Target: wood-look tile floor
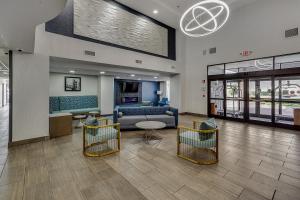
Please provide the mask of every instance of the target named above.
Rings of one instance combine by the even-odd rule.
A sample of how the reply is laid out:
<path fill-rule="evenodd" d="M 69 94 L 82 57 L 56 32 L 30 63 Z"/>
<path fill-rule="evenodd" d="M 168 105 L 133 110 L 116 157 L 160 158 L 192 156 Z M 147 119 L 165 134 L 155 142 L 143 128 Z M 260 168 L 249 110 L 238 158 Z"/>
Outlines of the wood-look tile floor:
<path fill-rule="evenodd" d="M 82 135 L 80 129 L 76 129 L 74 135 L 43 142 L 16 147 L 9 149 L 7 159 L 0 180 L 0 199 L 44 200 L 48 199 L 71 200 L 104 200 L 109 199 L 140 200 L 144 199 L 155 200 L 224 200 L 238 199 L 243 200 L 285 199 L 300 199 L 300 136 L 299 132 L 227 121 L 217 120 L 220 128 L 220 163 L 210 166 L 199 166 L 176 157 L 176 130 L 172 129 L 160 131 L 161 141 L 147 145 L 142 140 L 142 131 L 122 132 L 122 141 L 120 153 L 102 158 L 85 158 L 82 154 Z M 192 120 L 199 120 L 200 118 L 189 116 L 180 116 L 180 124 L 192 127 Z"/>

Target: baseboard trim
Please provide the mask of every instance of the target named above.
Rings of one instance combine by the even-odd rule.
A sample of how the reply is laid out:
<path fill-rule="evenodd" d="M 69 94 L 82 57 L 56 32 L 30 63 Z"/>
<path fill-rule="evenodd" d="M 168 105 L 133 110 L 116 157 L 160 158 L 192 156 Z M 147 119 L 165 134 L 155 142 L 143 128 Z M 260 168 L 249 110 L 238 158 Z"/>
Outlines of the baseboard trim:
<path fill-rule="evenodd" d="M 44 141 L 46 141 L 50 139 L 50 137 L 48 136 L 44 136 L 42 137 L 41 137 L 29 139 L 18 141 L 12 142 L 8 144 L 8 147 L 11 147 L 23 145 L 33 143 Z"/>
<path fill-rule="evenodd" d="M 188 112 L 184 112 L 182 113 L 178 113 L 181 115 L 189 115 L 199 117 L 209 117 L 207 115 L 195 113 Z"/>

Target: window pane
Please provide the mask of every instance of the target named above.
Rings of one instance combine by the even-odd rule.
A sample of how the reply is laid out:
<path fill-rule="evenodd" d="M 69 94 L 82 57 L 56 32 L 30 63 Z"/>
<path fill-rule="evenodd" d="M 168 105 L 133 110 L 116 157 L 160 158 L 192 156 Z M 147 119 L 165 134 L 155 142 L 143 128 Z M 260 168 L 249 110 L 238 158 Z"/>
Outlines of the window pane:
<path fill-rule="evenodd" d="M 294 125 L 294 116 L 295 112 L 299 112 L 300 111 L 294 109 L 300 109 L 300 103 L 287 103 L 277 102 L 275 105 L 275 121 L 278 123 L 280 123 Z M 299 120 L 300 119 L 295 119 L 295 121 Z"/>
<path fill-rule="evenodd" d="M 280 69 L 295 68 L 299 68 L 300 66 L 300 54 L 297 54 L 293 55 L 277 57 L 275 59 L 275 69 Z"/>
<path fill-rule="evenodd" d="M 265 99 L 270 100 L 272 97 L 272 83 L 270 79 L 251 79 L 253 80 L 249 80 L 249 98 L 252 99 L 260 100 L 261 99 Z"/>
<path fill-rule="evenodd" d="M 236 100 L 227 100 L 226 103 L 226 113 L 227 117 L 238 118 L 243 119 L 244 117 L 244 101 Z"/>
<path fill-rule="evenodd" d="M 250 120 L 262 121 L 271 122 L 272 120 L 272 103 L 270 102 L 266 102 L 253 101 L 249 102 L 249 116 Z"/>
<path fill-rule="evenodd" d="M 272 58 L 269 58 L 265 59 L 260 59 L 248 61 L 234 63 L 226 64 L 225 67 L 225 74 L 230 74 L 247 72 L 260 71 L 269 70 L 273 70 L 273 60 Z"/>
<path fill-rule="evenodd" d="M 249 98 L 254 99 L 256 98 L 256 90 L 257 92 L 256 87 L 256 82 L 254 81 L 249 81 Z"/>
<path fill-rule="evenodd" d="M 214 98 L 224 98 L 224 90 L 223 81 L 211 81 L 210 84 L 210 94 L 211 96 L 209 97 Z"/>
<path fill-rule="evenodd" d="M 242 80 L 229 80 L 227 81 L 226 82 L 226 92 L 227 98 L 239 99 L 243 99 L 244 95 L 244 81 Z"/>
<path fill-rule="evenodd" d="M 276 100 L 281 101 L 281 100 L 286 101 L 300 101 L 300 76 L 296 76 L 292 77 L 279 77 L 275 79 L 275 96 Z"/>
<path fill-rule="evenodd" d="M 216 65 L 214 66 L 209 66 L 208 69 L 208 75 L 217 75 L 224 74 L 224 65 Z"/>
<path fill-rule="evenodd" d="M 223 100 L 211 100 L 210 102 L 211 114 L 214 115 L 224 116 Z"/>

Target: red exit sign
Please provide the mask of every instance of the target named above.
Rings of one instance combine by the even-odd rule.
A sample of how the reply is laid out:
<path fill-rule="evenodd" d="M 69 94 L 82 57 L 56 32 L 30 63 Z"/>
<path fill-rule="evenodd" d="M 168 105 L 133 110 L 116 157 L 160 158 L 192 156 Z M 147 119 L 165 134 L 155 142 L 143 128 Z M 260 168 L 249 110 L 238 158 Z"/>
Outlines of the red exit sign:
<path fill-rule="evenodd" d="M 250 56 L 253 52 L 254 51 L 252 51 L 245 50 L 241 52 L 240 55 L 244 57 Z"/>

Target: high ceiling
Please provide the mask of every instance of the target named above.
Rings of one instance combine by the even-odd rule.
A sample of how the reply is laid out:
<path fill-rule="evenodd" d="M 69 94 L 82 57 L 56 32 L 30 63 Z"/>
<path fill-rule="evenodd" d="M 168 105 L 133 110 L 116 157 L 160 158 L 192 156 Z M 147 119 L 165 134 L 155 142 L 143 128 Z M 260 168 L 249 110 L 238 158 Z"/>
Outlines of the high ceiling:
<path fill-rule="evenodd" d="M 36 26 L 49 20 L 58 15 L 63 9 L 65 5 L 65 0 L 0 0 L 0 48 L 16 50 L 20 49 L 26 52 L 33 52 L 35 35 L 35 28 Z"/>
<path fill-rule="evenodd" d="M 116 0 L 119 2 L 132 8 L 153 18 L 175 28 L 179 28 L 179 21 L 182 14 L 188 8 L 194 4 L 199 2 L 202 0 Z M 240 8 L 256 1 L 258 0 L 222 0 L 228 4 L 231 10 L 234 10 Z M 159 13 L 157 14 L 153 14 L 153 10 L 157 9 Z"/>
<path fill-rule="evenodd" d="M 20 49 L 26 52 L 33 52 L 35 29 L 36 25 L 43 23 L 58 15 L 64 7 L 66 0 L 12 0 L 1 0 L 0 5 L 0 48 L 16 50 Z M 195 3 L 199 2 L 201 0 L 116 0 L 132 8 L 175 28 L 178 28 L 178 25 L 181 14 L 189 7 Z M 223 0 L 227 2 L 232 10 L 233 10 L 241 7 L 258 0 Z M 153 14 L 154 9 L 158 9 L 158 14 Z"/>

